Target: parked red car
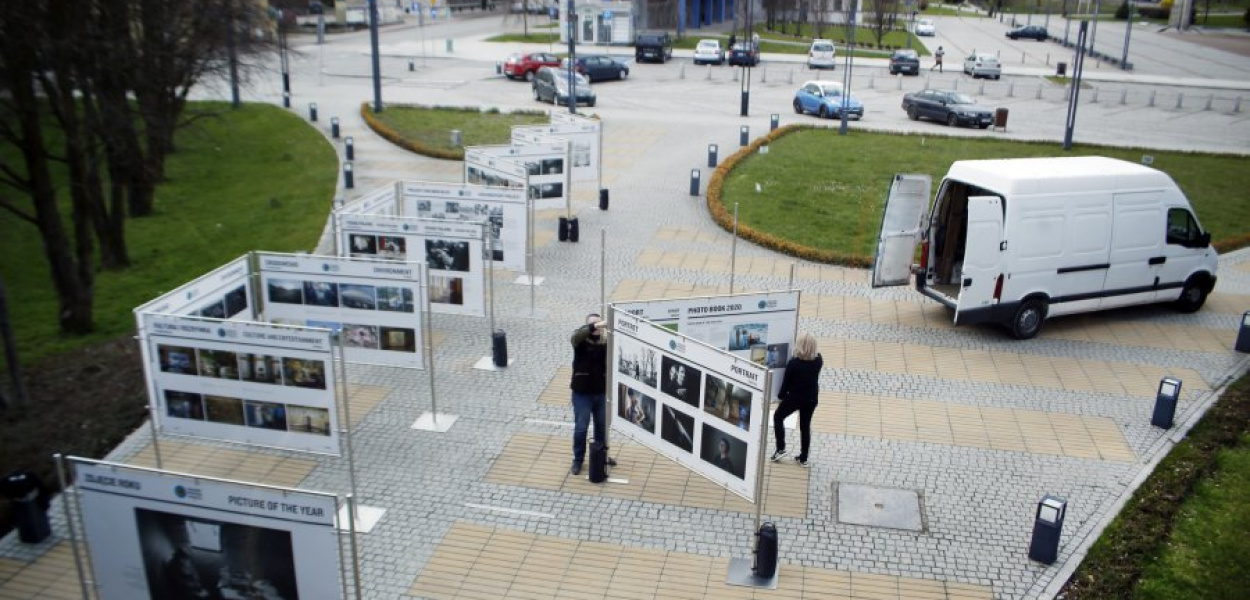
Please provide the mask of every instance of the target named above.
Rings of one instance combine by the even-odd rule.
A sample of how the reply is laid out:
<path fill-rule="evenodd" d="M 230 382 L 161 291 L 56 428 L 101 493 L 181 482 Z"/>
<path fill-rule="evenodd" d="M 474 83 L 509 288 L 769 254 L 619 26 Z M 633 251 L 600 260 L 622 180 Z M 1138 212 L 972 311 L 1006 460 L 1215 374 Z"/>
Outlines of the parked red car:
<path fill-rule="evenodd" d="M 532 54 L 513 54 L 509 56 L 503 67 L 504 74 L 511 79 L 522 79 L 528 81 L 532 81 L 536 71 L 545 66 L 560 67 L 561 61 L 556 55 L 548 53 L 534 53 Z"/>

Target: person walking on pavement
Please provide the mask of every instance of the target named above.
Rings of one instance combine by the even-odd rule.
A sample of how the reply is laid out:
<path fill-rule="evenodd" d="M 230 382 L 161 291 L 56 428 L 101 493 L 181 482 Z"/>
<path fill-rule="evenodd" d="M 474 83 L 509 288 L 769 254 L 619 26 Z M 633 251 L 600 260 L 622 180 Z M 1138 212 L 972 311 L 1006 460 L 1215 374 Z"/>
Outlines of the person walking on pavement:
<path fill-rule="evenodd" d="M 570 340 L 573 347 L 573 372 L 570 385 L 575 422 L 573 437 L 573 459 L 570 471 L 572 475 L 580 474 L 587 447 L 587 436 L 591 421 L 593 420 L 595 441 L 606 444 L 605 401 L 607 344 L 606 325 L 600 315 L 591 312 L 586 319 L 586 324 L 574 331 Z M 609 457 L 606 463 L 614 467 L 615 461 Z"/>
<path fill-rule="evenodd" d="M 935 62 L 931 67 L 930 72 L 935 68 L 939 70 L 940 73 L 943 72 L 943 64 L 944 50 L 942 46 L 940 46 L 934 54 Z"/>
<path fill-rule="evenodd" d="M 788 454 L 785 441 L 784 419 L 796 411 L 799 413 L 799 426 L 801 437 L 801 452 L 796 457 L 797 464 L 804 467 L 808 466 L 810 442 L 811 436 L 810 430 L 811 420 L 818 402 L 819 386 L 819 374 L 824 364 L 815 339 L 810 333 L 802 333 L 797 340 L 795 356 L 788 361 L 778 396 L 781 402 L 774 414 L 774 424 L 776 449 L 771 458 L 775 463 Z"/>

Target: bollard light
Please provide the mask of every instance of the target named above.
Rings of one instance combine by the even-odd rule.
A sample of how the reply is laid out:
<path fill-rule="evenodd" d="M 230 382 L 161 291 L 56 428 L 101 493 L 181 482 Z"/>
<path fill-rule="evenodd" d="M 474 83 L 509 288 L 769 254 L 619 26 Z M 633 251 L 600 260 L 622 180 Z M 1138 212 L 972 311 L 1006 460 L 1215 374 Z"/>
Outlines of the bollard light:
<path fill-rule="evenodd" d="M 599 191 L 599 209 L 604 211 L 608 210 L 609 206 L 609 188 L 601 188 Z"/>
<path fill-rule="evenodd" d="M 415 70 L 415 60 L 411 59 L 408 62 L 408 71 L 410 72 L 414 72 Z"/>
<path fill-rule="evenodd" d="M 1066 513 L 1066 499 L 1047 494 L 1038 504 L 1035 516 L 1035 521 L 1028 553 L 1029 559 L 1048 564 L 1053 564 L 1057 557 L 1061 532 Z"/>
<path fill-rule="evenodd" d="M 331 117 L 331 130 L 332 138 L 337 139 L 340 137 L 340 132 L 339 121 L 338 117 Z"/>
<path fill-rule="evenodd" d="M 310 121 L 314 122 L 318 122 L 318 111 L 316 103 L 309 103 L 309 109 Z"/>
<path fill-rule="evenodd" d="M 1173 426 L 1176 407 L 1182 386 L 1182 380 L 1170 377 L 1164 377 L 1160 382 L 1152 415 L 1151 425 L 1165 429 L 1169 429 Z"/>
<path fill-rule="evenodd" d="M 352 136 L 347 136 L 345 139 L 345 153 L 347 161 L 352 161 L 355 159 L 354 154 L 354 140 Z"/>
<path fill-rule="evenodd" d="M 779 127 L 779 114 L 773 113 L 770 117 L 770 131 L 775 130 Z"/>
<path fill-rule="evenodd" d="M 1243 353 L 1250 353 L 1250 311 L 1244 313 L 1235 343 L 1235 351 Z"/>
<path fill-rule="evenodd" d="M 749 126 L 741 126 L 740 131 L 740 146 L 744 147 L 748 145 L 749 141 Z"/>
<path fill-rule="evenodd" d="M 714 168 L 717 166 L 718 158 L 718 148 L 717 144 L 708 144 L 708 151 L 707 166 L 710 168 Z"/>
<path fill-rule="evenodd" d="M 354 179 L 353 164 L 350 162 L 345 162 L 343 167 L 344 183 L 345 189 L 354 189 Z"/>
<path fill-rule="evenodd" d="M 283 108 L 290 108 L 290 93 L 283 91 Z"/>
<path fill-rule="evenodd" d="M 697 168 L 691 170 L 690 181 L 690 195 L 694 197 L 699 196 L 701 172 Z"/>

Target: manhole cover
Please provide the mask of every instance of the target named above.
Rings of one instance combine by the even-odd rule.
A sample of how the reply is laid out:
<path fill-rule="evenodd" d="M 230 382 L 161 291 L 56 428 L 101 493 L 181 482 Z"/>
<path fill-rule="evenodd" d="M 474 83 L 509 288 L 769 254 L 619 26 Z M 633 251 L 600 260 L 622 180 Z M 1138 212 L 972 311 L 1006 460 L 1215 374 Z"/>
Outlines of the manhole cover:
<path fill-rule="evenodd" d="M 869 526 L 918 531 L 922 530 L 922 524 L 918 494 L 914 491 L 901 489 L 881 488 L 850 484 L 839 484 L 838 489 L 838 520 L 843 523 Z"/>

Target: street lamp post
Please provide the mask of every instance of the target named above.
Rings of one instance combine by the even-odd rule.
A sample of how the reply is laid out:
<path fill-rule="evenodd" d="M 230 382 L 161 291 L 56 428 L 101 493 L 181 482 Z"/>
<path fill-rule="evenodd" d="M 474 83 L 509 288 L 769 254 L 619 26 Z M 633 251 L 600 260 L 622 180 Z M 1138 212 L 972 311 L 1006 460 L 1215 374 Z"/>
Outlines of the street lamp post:
<path fill-rule="evenodd" d="M 374 99 L 373 106 L 373 113 L 379 113 L 383 111 L 381 92 L 380 65 L 378 23 L 379 19 L 376 0 L 369 0 L 368 5 L 369 10 L 370 34 L 372 57 L 372 71 Z"/>
<path fill-rule="evenodd" d="M 1130 69 L 1128 58 L 1129 48 L 1132 28 L 1133 24 L 1134 6 L 1132 2 L 1128 2 L 1127 5 L 1128 10 L 1126 24 L 1125 38 L 1121 63 L 1121 69 L 1126 70 Z"/>
<path fill-rule="evenodd" d="M 1074 63 L 1073 76 L 1070 84 L 1072 90 L 1069 96 L 1067 116 L 1065 125 L 1064 150 L 1071 150 L 1073 143 L 1073 137 L 1083 70 L 1083 63 L 1085 55 L 1085 44 L 1088 27 L 1088 21 L 1082 21 L 1079 28 L 1076 54 Z"/>
<path fill-rule="evenodd" d="M 574 11 L 574 0 L 568 0 L 566 11 L 568 22 L 568 60 L 568 70 L 567 74 L 568 88 L 568 105 L 570 114 L 575 114 L 577 102 L 575 85 L 576 61 L 575 48 L 576 22 L 577 16 Z"/>
<path fill-rule="evenodd" d="M 841 112 L 841 119 L 839 133 L 841 135 L 847 135 L 849 129 L 848 120 L 848 109 L 852 77 L 854 47 L 856 42 L 856 35 L 857 31 L 856 22 L 856 5 L 853 1 L 851 5 L 851 10 L 849 15 L 850 39 L 846 54 L 846 63 L 844 71 L 844 82 L 842 94 L 842 98 L 843 108 Z"/>

